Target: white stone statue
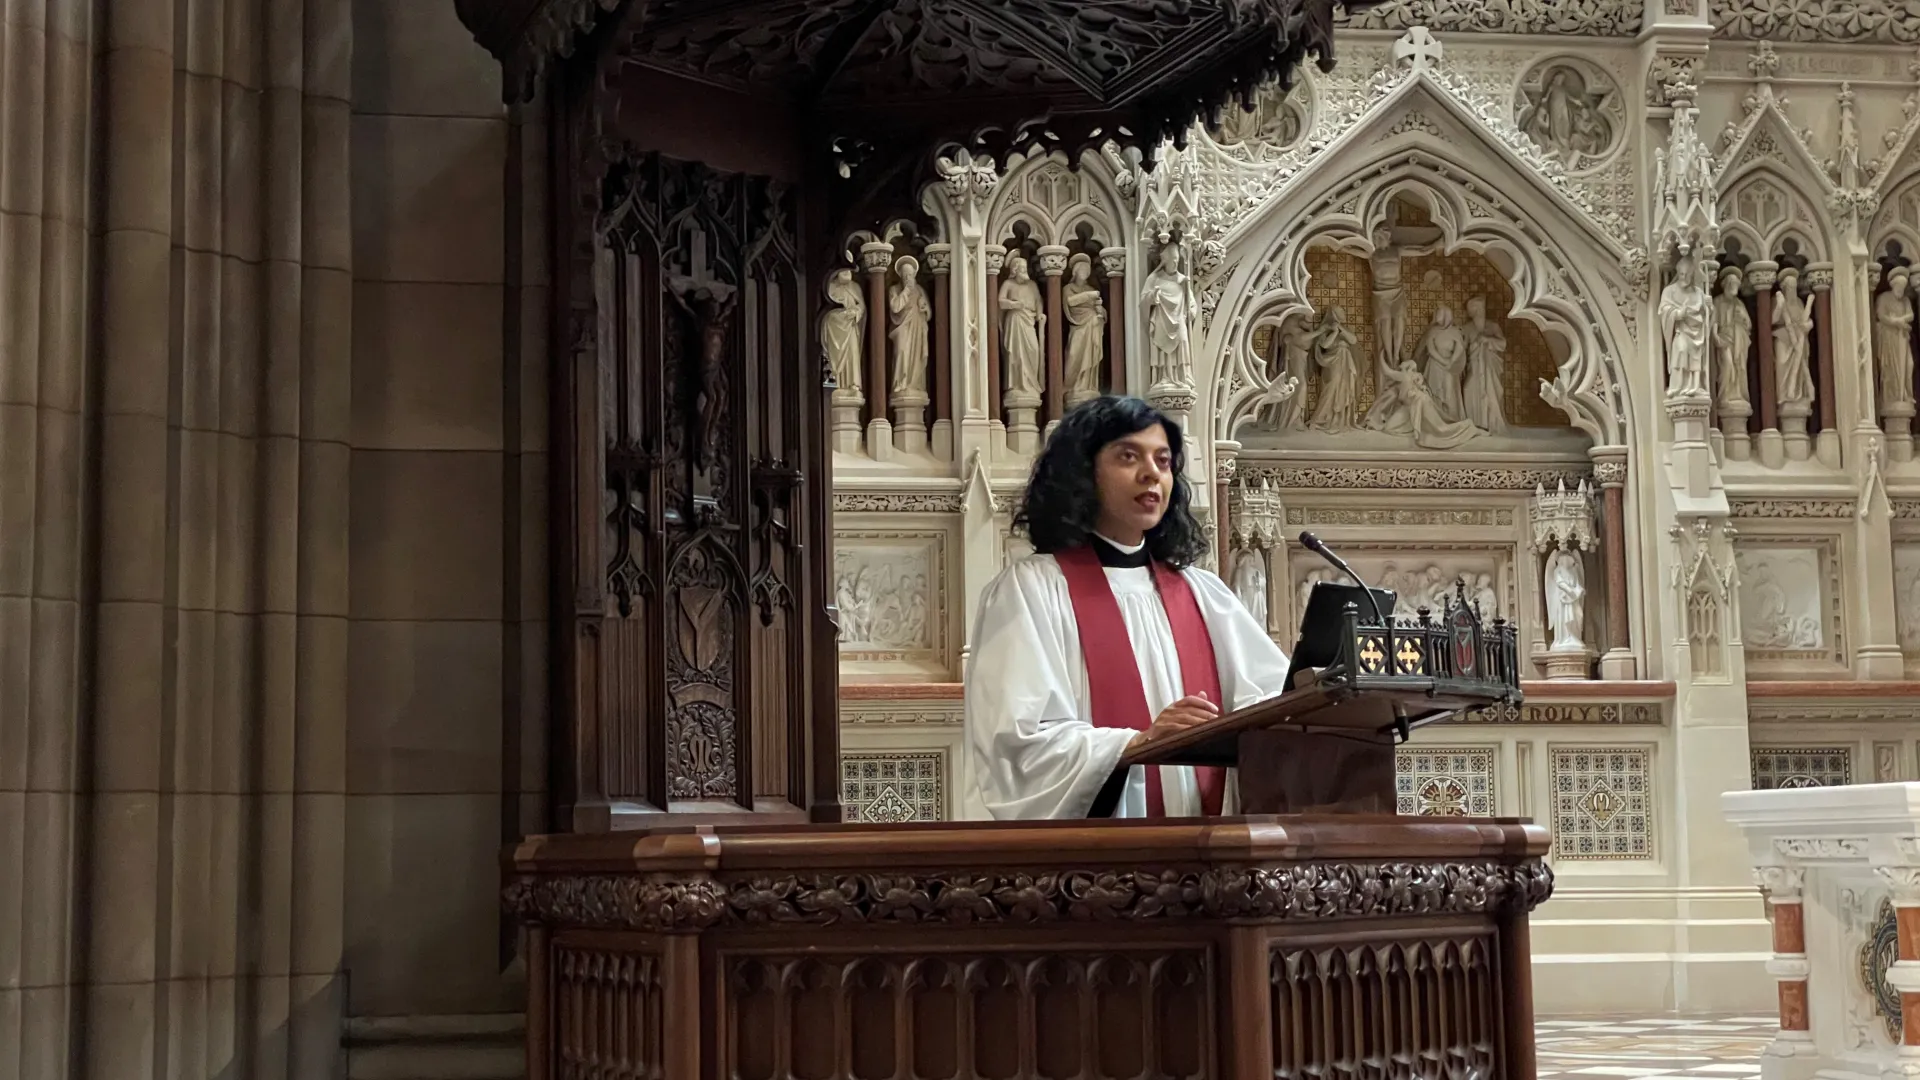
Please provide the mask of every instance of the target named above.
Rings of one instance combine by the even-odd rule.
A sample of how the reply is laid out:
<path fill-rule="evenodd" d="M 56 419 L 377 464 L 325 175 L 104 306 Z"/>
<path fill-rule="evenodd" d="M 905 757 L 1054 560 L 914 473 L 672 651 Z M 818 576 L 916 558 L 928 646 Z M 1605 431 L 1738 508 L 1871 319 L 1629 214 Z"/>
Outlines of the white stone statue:
<path fill-rule="evenodd" d="M 917 279 L 918 261 L 910 256 L 903 256 L 893 263 L 898 279 L 889 293 L 890 333 L 893 349 L 892 396 L 902 404 L 924 403 L 927 393 L 929 330 L 931 315 L 931 300 Z"/>
<path fill-rule="evenodd" d="M 1003 316 L 1003 345 L 1007 371 L 1006 397 L 1010 401 L 1020 400 L 1037 405 L 1042 396 L 1043 360 L 1041 329 L 1046 319 L 1041 292 L 1029 273 L 1027 259 L 1013 255 L 1007 259 L 1008 276 L 1000 285 L 998 299 Z"/>
<path fill-rule="evenodd" d="M 1065 398 L 1069 407 L 1099 396 L 1104 334 L 1107 318 L 1099 288 L 1092 280 L 1090 256 L 1078 252 L 1069 259 L 1069 275 L 1063 289 L 1064 316 L 1068 327 Z"/>
<path fill-rule="evenodd" d="M 1279 332 L 1282 368 L 1270 385 L 1268 396 L 1263 396 L 1258 415 L 1259 421 L 1278 430 L 1293 430 L 1305 427 L 1304 391 L 1311 370 L 1313 349 L 1317 334 L 1306 313 L 1298 312 L 1288 318 Z M 1295 391 L 1277 400 L 1270 396 L 1276 390 L 1283 387 L 1289 378 L 1297 380 Z"/>
<path fill-rule="evenodd" d="M 1662 291 L 1659 303 L 1659 315 L 1667 352 L 1668 399 L 1706 395 L 1706 353 L 1712 301 L 1701 283 L 1697 260 L 1690 254 L 1682 254 L 1676 263 L 1673 279 Z"/>
<path fill-rule="evenodd" d="M 1178 243 L 1168 243 L 1161 248 L 1156 269 L 1146 277 L 1140 296 L 1147 321 L 1150 361 L 1150 382 L 1156 386 L 1191 387 L 1193 382 L 1190 333 L 1190 320 L 1196 305 L 1191 280 L 1180 268 L 1180 249 Z"/>
<path fill-rule="evenodd" d="M 1466 409 L 1462 393 L 1462 378 L 1467 358 L 1467 336 L 1455 323 L 1450 307 L 1440 306 L 1434 313 L 1430 324 L 1416 350 L 1416 357 L 1422 361 L 1425 383 L 1442 418 L 1449 422 L 1466 419 Z"/>
<path fill-rule="evenodd" d="M 1753 319 L 1739 293 L 1743 273 L 1737 268 L 1729 268 L 1720 275 L 1720 291 L 1712 301 L 1712 334 L 1717 397 L 1723 408 L 1729 406 L 1744 409 L 1750 405 L 1747 365 L 1752 340 Z"/>
<path fill-rule="evenodd" d="M 1387 372 L 1389 387 L 1368 417 L 1368 425 L 1390 434 L 1410 435 L 1418 446 L 1429 449 L 1451 449 L 1485 433 L 1465 419 L 1448 419 L 1436 401 L 1423 375 L 1416 367 L 1412 357 L 1402 359 L 1399 370 Z M 1387 406 L 1383 414 L 1380 409 L 1381 403 Z"/>
<path fill-rule="evenodd" d="M 1915 400 L 1913 390 L 1915 361 L 1912 342 L 1912 329 L 1915 317 L 1914 307 L 1909 294 L 1910 275 L 1905 268 L 1895 268 L 1889 276 L 1889 286 L 1873 300 L 1874 317 L 1873 348 L 1879 371 L 1880 404 L 1883 410 L 1888 406 L 1912 406 Z"/>
<path fill-rule="evenodd" d="M 1383 375 L 1398 366 L 1405 344 L 1406 318 L 1409 294 L 1402 280 L 1402 266 L 1404 257 L 1423 255 L 1433 250 L 1439 234 L 1437 229 L 1398 229 L 1382 223 L 1372 231 L 1373 250 L 1369 257 L 1372 279 L 1372 301 L 1376 336 L 1376 362 L 1379 373 Z"/>
<path fill-rule="evenodd" d="M 822 346 L 837 387 L 836 396 L 858 397 L 861 393 L 861 363 L 866 321 L 866 306 L 863 288 L 851 269 L 839 268 L 829 276 L 825 292 L 833 305 L 821 317 Z"/>
<path fill-rule="evenodd" d="M 1358 336 L 1345 325 L 1345 312 L 1341 307 L 1332 305 L 1324 315 L 1312 338 L 1312 358 L 1320 374 L 1319 397 L 1310 421 L 1311 428 L 1330 432 L 1349 430 L 1354 427 L 1358 388 L 1358 361 L 1354 352 Z"/>
<path fill-rule="evenodd" d="M 1475 296 L 1467 301 L 1468 325 L 1467 373 L 1463 391 L 1466 419 L 1493 435 L 1505 434 L 1509 426 L 1504 413 L 1504 366 L 1507 342 L 1499 322 L 1487 317 L 1485 297 Z"/>
<path fill-rule="evenodd" d="M 1809 361 L 1810 336 L 1813 325 L 1812 317 L 1798 289 L 1797 274 L 1783 273 L 1780 278 L 1772 315 L 1778 402 L 1782 409 L 1804 410 L 1812 404 L 1815 396 Z"/>
<path fill-rule="evenodd" d="M 1266 556 L 1260 549 L 1249 546 L 1237 550 L 1231 572 L 1232 590 L 1263 630 L 1267 628 L 1269 615 L 1267 591 Z"/>
<path fill-rule="evenodd" d="M 1547 559 L 1543 585 L 1550 628 L 1553 634 L 1551 649 L 1568 651 L 1585 649 L 1582 637 L 1585 593 L 1583 561 L 1578 553 L 1566 547 L 1558 547 Z"/>

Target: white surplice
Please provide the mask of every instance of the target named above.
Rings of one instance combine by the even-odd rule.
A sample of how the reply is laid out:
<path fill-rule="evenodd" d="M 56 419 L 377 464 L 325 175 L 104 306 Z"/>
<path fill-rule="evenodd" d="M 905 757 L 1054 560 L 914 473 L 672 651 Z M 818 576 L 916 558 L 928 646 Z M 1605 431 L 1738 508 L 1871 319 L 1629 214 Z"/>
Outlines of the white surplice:
<path fill-rule="evenodd" d="M 1092 726 L 1088 677 L 1067 581 L 1052 555 L 1032 555 L 1010 565 L 984 590 L 965 685 L 965 725 L 974 781 L 966 816 L 1004 820 L 1084 818 L 1136 731 Z M 1220 578 L 1206 570 L 1190 568 L 1184 572 L 1211 635 L 1225 711 L 1234 711 L 1282 693 L 1288 659 Z M 1148 567 L 1104 568 L 1136 656 L 1094 657 L 1096 674 L 1107 665 L 1136 662 L 1150 712 L 1154 715 L 1185 695 L 1177 651 L 1165 610 Z M 1168 816 L 1199 816 L 1202 804 L 1192 767 L 1161 766 L 1163 801 Z M 1115 817 L 1146 817 L 1145 767 L 1133 767 Z M 1230 775 L 1223 812 L 1236 811 L 1237 791 Z"/>

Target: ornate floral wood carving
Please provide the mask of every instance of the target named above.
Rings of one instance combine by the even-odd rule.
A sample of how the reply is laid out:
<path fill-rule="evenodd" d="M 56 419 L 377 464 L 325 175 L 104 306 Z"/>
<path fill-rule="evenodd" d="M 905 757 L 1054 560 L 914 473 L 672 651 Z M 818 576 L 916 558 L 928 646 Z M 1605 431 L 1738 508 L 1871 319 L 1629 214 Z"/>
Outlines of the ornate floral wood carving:
<path fill-rule="evenodd" d="M 505 908 L 522 919 L 579 927 L 646 931 L 697 930 L 722 923 L 819 924 L 1016 923 L 1207 918 L 1272 920 L 1362 918 L 1432 914 L 1484 914 L 1531 911 L 1551 895 L 1554 875 L 1538 860 L 1513 863 L 1487 861 L 1299 864 L 1270 868 L 1249 867 L 1036 873 L 977 871 L 898 875 L 862 873 L 711 878 L 676 881 L 633 875 L 599 874 L 521 877 L 506 886 Z"/>

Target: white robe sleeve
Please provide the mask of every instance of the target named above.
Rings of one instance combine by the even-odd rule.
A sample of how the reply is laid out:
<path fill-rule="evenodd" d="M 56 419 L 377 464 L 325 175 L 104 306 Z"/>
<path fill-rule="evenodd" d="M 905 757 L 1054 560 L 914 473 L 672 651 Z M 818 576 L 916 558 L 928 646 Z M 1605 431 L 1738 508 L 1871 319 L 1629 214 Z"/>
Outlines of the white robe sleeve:
<path fill-rule="evenodd" d="M 1075 632 L 1064 577 L 1050 558 L 1036 557 L 1016 561 L 986 588 L 979 611 L 964 692 L 965 722 L 978 805 L 996 820 L 1084 818 L 1135 732 L 1129 729 L 1095 728 L 1084 713 L 1085 677 L 1076 646 L 1070 663 L 1062 633 Z"/>
<path fill-rule="evenodd" d="M 1184 571 L 1210 632 L 1224 701 L 1223 711 L 1236 711 L 1284 693 L 1288 658 L 1220 577 L 1198 567 Z"/>

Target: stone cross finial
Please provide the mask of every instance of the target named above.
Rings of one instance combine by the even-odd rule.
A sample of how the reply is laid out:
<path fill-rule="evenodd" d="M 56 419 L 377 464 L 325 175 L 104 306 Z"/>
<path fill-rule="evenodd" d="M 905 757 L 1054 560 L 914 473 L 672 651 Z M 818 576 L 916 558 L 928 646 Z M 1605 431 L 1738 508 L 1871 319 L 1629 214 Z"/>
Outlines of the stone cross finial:
<path fill-rule="evenodd" d="M 1393 55 L 1395 62 L 1404 65 L 1410 64 L 1413 69 L 1420 70 L 1437 66 L 1443 56 L 1443 46 L 1424 25 L 1416 25 L 1408 30 L 1393 46 Z"/>

